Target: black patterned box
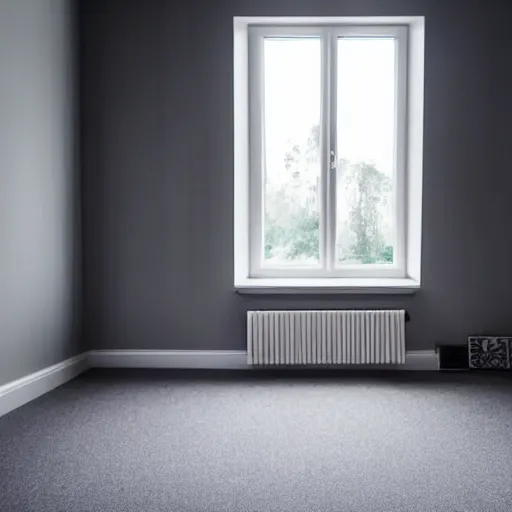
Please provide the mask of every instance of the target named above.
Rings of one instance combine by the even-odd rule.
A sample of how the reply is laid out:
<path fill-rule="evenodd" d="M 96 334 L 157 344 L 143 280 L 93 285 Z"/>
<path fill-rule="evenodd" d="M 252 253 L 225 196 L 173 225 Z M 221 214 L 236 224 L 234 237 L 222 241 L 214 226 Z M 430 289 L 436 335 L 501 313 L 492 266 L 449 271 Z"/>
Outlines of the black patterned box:
<path fill-rule="evenodd" d="M 475 336 L 468 337 L 469 363 L 469 368 L 480 369 L 486 369 L 507 370 L 512 368 L 512 337 Z"/>

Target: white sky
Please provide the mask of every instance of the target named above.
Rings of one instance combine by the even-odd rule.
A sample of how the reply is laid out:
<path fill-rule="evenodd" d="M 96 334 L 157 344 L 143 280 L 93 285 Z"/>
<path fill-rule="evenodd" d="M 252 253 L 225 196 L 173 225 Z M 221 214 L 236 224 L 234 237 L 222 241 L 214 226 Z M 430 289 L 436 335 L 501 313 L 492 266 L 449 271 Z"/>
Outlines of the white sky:
<path fill-rule="evenodd" d="M 393 39 L 340 39 L 338 43 L 338 77 L 337 84 L 338 120 L 338 158 L 345 158 L 351 161 L 373 161 L 381 172 L 391 175 L 393 171 L 394 153 L 394 82 L 395 48 Z M 266 39 L 265 44 L 265 116 L 267 171 L 270 179 L 283 172 L 283 155 L 291 145 L 298 144 L 305 147 L 312 126 L 320 123 L 321 95 L 321 44 L 319 38 L 303 39 Z"/>

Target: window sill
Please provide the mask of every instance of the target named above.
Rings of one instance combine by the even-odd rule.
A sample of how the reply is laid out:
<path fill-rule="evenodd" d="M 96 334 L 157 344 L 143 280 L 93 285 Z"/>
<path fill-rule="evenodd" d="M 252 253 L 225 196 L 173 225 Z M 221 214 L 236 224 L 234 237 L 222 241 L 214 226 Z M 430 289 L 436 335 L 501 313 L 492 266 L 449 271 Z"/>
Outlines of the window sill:
<path fill-rule="evenodd" d="M 246 278 L 235 282 L 235 292 L 242 294 L 414 294 L 420 287 L 420 283 L 413 278 L 290 278 Z"/>

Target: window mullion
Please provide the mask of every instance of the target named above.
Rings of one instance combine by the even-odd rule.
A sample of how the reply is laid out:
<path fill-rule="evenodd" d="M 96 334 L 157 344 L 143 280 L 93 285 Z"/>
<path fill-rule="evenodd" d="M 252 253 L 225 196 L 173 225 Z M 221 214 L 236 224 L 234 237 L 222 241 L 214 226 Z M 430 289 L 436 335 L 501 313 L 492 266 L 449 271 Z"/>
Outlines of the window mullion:
<path fill-rule="evenodd" d="M 327 135 L 325 152 L 327 160 L 326 167 L 326 180 L 325 180 L 326 192 L 326 267 L 329 272 L 335 270 L 336 226 L 336 177 L 337 153 L 336 142 L 337 138 L 336 127 L 336 101 L 337 79 L 337 36 L 332 31 L 328 31 L 326 36 L 327 48 L 327 73 L 328 83 L 326 99 L 326 131 Z"/>
<path fill-rule="evenodd" d="M 329 180 L 330 158 L 330 93 L 331 85 L 330 80 L 331 54 L 330 31 L 326 28 L 323 32 L 322 47 L 322 85 L 321 148 L 321 220 L 320 224 L 321 234 L 321 251 L 323 270 L 330 271 L 332 267 L 331 246 L 330 227 L 331 223 L 330 219 Z"/>

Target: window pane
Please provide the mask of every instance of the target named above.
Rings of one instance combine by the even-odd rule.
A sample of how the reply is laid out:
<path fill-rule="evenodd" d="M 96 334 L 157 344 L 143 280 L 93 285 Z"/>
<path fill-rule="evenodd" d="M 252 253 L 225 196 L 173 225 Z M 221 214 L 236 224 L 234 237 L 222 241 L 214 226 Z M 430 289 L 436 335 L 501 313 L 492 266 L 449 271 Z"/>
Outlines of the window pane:
<path fill-rule="evenodd" d="M 395 233 L 396 229 L 393 211 L 393 181 L 395 162 L 395 40 L 391 38 L 340 38 L 338 42 L 337 77 L 337 206 L 336 265 L 371 264 L 393 264 Z"/>
<path fill-rule="evenodd" d="M 320 164 L 321 58 L 321 42 L 319 38 L 303 38 L 266 38 L 264 42 L 264 152 L 265 173 L 264 180 L 264 261 L 266 265 L 289 266 L 319 264 Z"/>

